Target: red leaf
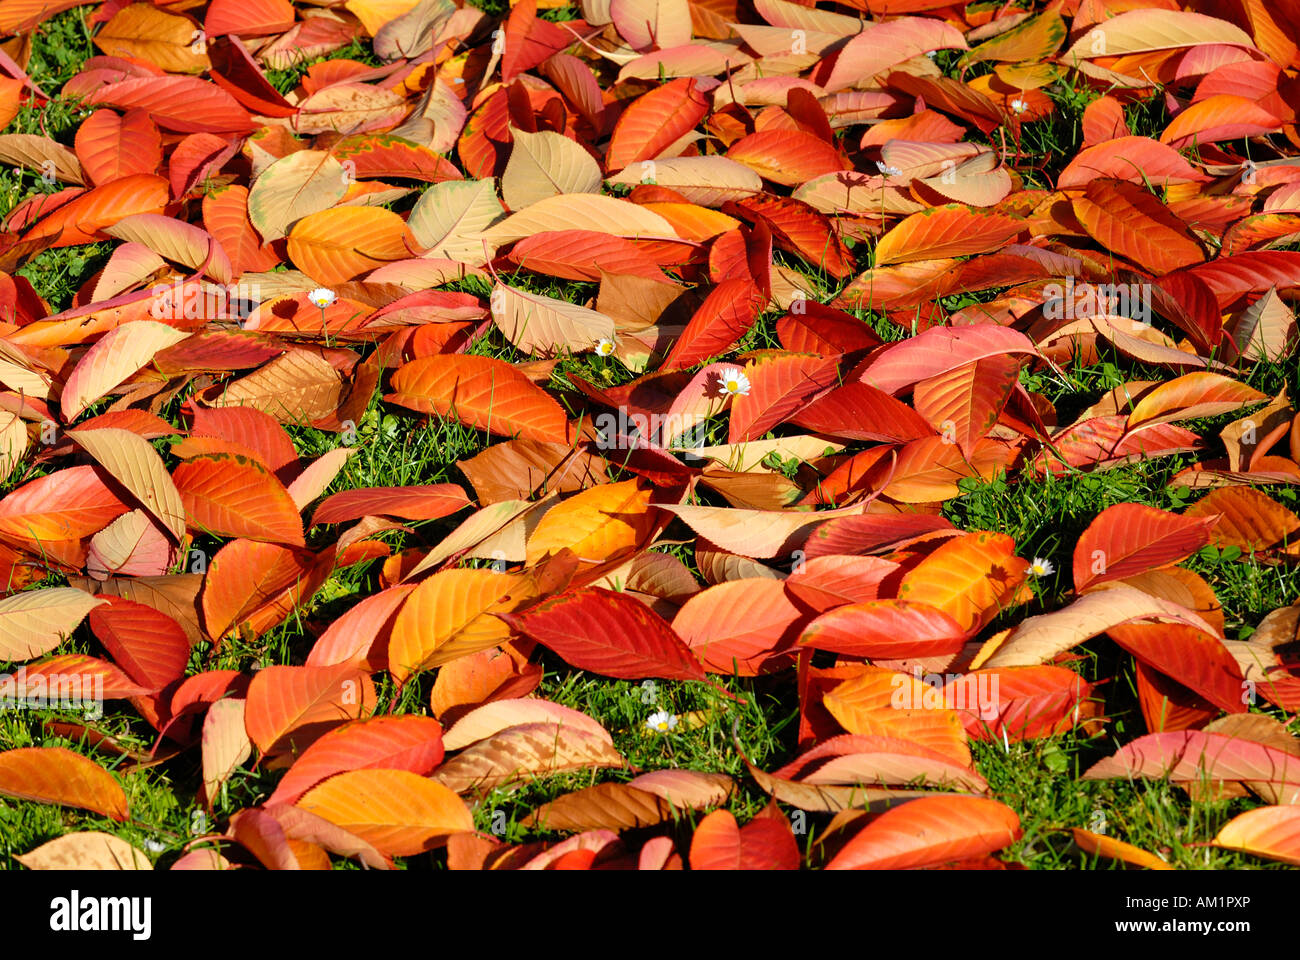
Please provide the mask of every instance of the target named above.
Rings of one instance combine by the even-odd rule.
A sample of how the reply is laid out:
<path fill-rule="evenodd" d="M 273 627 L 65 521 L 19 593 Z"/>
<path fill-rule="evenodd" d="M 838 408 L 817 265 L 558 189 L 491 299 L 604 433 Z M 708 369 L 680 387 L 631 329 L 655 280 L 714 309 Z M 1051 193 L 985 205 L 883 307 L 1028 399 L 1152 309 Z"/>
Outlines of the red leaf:
<path fill-rule="evenodd" d="M 438 766 L 443 756 L 442 729 L 438 721 L 427 717 L 406 715 L 377 717 L 347 723 L 327 732 L 301 754 L 276 787 L 267 804 L 292 803 L 315 784 L 336 773 L 363 768 L 401 769 L 424 776 Z"/>
<path fill-rule="evenodd" d="M 615 126 L 605 157 L 605 169 L 612 173 L 639 161 L 651 160 L 695 127 L 706 115 L 709 107 L 705 96 L 696 89 L 696 81 L 692 78 L 677 78 L 637 98 L 622 112 Z"/>
<path fill-rule="evenodd" d="M 1055 666 L 1025 666 L 994 669 L 976 670 L 949 681 L 942 690 L 943 703 L 955 709 L 968 735 L 978 739 L 1000 740 L 1004 732 L 1011 740 L 1049 736 L 1064 732 L 1075 725 L 1078 706 L 1090 697 L 1093 686 L 1072 670 Z"/>
<path fill-rule="evenodd" d="M 876 599 L 885 579 L 900 569 L 898 564 L 881 558 L 846 555 L 820 556 L 807 561 L 801 569 L 797 568 L 784 582 L 785 589 L 801 603 L 821 612 L 843 604 L 864 602 Z"/>
<path fill-rule="evenodd" d="M 777 320 L 776 329 L 782 346 L 793 352 L 811 352 L 829 356 L 871 349 L 880 345 L 882 341 L 867 323 L 841 311 L 810 300 L 795 301 L 789 313 Z"/>
<path fill-rule="evenodd" d="M 504 49 L 501 66 L 502 82 L 509 84 L 519 74 L 541 64 L 552 55 L 563 50 L 574 42 L 574 36 L 563 28 L 537 17 L 537 0 L 520 0 L 512 9 L 504 27 L 503 43 Z"/>
<path fill-rule="evenodd" d="M 964 644 L 968 633 L 946 613 L 927 604 L 894 599 L 882 599 L 838 607 L 820 616 L 810 623 L 799 641 L 801 645 L 869 659 L 902 659 L 958 652 Z"/>
<path fill-rule="evenodd" d="M 915 410 L 881 390 L 865 383 L 851 382 L 832 390 L 816 399 L 790 418 L 792 422 L 812 431 L 846 439 L 890 442 L 922 439 L 935 436 L 935 431 Z"/>
<path fill-rule="evenodd" d="M 120 699 L 144 695 L 158 688 L 135 683 L 126 674 L 111 663 L 81 654 L 65 654 L 21 667 L 14 678 L 19 681 L 14 696 L 19 698 L 48 697 L 53 701 L 66 697 L 87 706 L 95 699 Z"/>
<path fill-rule="evenodd" d="M 146 111 L 157 124 L 166 129 L 185 132 L 240 133 L 251 131 L 255 127 L 248 112 L 223 90 L 196 77 L 180 76 L 141 77 L 110 84 L 92 93 L 84 102 L 87 106 L 108 105 L 127 110 L 137 108 Z"/>
<path fill-rule="evenodd" d="M 86 173 L 97 186 L 134 174 L 155 174 L 162 162 L 162 144 L 160 132 L 144 111 L 133 110 L 121 116 L 111 110 L 96 110 L 78 127 L 75 137 L 77 155 Z"/>
<path fill-rule="evenodd" d="M 104 645 L 112 658 L 133 680 L 151 690 L 161 689 L 184 674 L 191 647 L 185 632 L 173 618 L 144 604 L 117 597 L 103 596 L 107 602 L 93 609 L 89 617 L 89 627 Z"/>
<path fill-rule="evenodd" d="M 260 462 L 284 484 L 288 484 L 298 472 L 298 457 L 291 438 L 277 420 L 261 410 L 246 406 L 233 406 L 216 408 L 198 407 L 194 410 L 190 436 L 216 437 L 235 442 L 255 453 Z"/>
<path fill-rule="evenodd" d="M 776 357 L 750 365 L 744 370 L 750 382 L 750 392 L 734 398 L 729 423 L 728 442 L 733 444 L 759 438 L 803 407 L 811 396 L 832 386 L 836 381 L 838 366 L 834 358 L 791 355 Z"/>
<path fill-rule="evenodd" d="M 762 309 L 764 299 L 752 279 L 745 277 L 724 280 L 713 288 L 692 317 L 661 366 L 661 371 L 682 369 L 724 352 L 736 343 L 752 326 Z"/>
<path fill-rule="evenodd" d="M 788 666 L 793 658 L 793 646 L 804 615 L 789 599 L 780 581 L 769 579 L 738 579 L 712 586 L 688 599 L 672 621 L 672 627 L 710 672 L 751 676 Z"/>
<path fill-rule="evenodd" d="M 1244 701 L 1245 679 L 1237 662 L 1222 641 L 1191 626 L 1167 623 L 1123 624 L 1112 627 L 1106 632 L 1114 641 L 1149 666 L 1199 694 L 1214 705 L 1231 713 L 1245 713 L 1248 709 Z"/>
<path fill-rule="evenodd" d="M 763 194 L 737 201 L 736 207 L 767 224 L 778 247 L 801 257 L 810 264 L 841 281 L 855 272 L 855 260 L 852 253 L 835 232 L 828 218 L 806 203 L 790 198 Z"/>
<path fill-rule="evenodd" d="M 1190 556 L 1208 543 L 1213 520 L 1191 519 L 1138 503 L 1120 503 L 1100 513 L 1079 538 L 1074 551 L 1073 577 L 1076 590 L 1081 592 L 1100 583 L 1128 578 L 1149 570 L 1174 564 Z"/>
<path fill-rule="evenodd" d="M 294 9 L 287 0 L 212 0 L 208 7 L 204 23 L 207 34 L 212 38 L 234 33 L 246 37 L 283 33 L 294 24 Z"/>
<path fill-rule="evenodd" d="M 907 340 L 890 345 L 868 364 L 860 377 L 862 381 L 894 396 L 925 379 L 938 376 L 965 364 L 1007 353 L 1039 354 L 1030 338 L 1018 331 L 992 323 L 980 323 L 968 326 L 932 327 Z"/>
<path fill-rule="evenodd" d="M 421 486 L 361 488 L 343 491 L 326 498 L 317 508 L 312 518 L 311 525 L 338 523 L 371 515 L 388 516 L 411 520 L 437 519 L 458 511 L 471 504 L 462 488 L 455 484 L 433 484 Z"/>
<path fill-rule="evenodd" d="M 685 680 L 705 679 L 704 669 L 691 651 L 669 624 L 637 600 L 625 594 L 599 588 L 587 588 L 550 598 L 520 614 L 496 614 L 509 626 L 551 649 L 574 667 L 602 675 L 626 679 L 659 678 Z"/>

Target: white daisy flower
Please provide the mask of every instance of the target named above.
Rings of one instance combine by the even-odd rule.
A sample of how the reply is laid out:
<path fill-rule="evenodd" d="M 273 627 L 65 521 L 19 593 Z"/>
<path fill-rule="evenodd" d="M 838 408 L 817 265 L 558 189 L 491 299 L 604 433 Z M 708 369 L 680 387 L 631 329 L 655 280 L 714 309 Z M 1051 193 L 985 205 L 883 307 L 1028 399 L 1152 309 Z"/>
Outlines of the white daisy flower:
<path fill-rule="evenodd" d="M 167 844 L 157 838 L 149 837 L 142 842 L 145 849 L 152 853 L 161 853 L 167 849 Z"/>
<path fill-rule="evenodd" d="M 1024 101 L 1020 99 L 1014 99 L 1009 104 L 1012 110 L 1018 115 L 1024 113 L 1028 108 L 1028 104 Z"/>
<path fill-rule="evenodd" d="M 885 176 L 901 176 L 902 170 L 896 167 L 886 164 L 882 161 L 876 161 L 876 165 L 880 173 Z"/>
<path fill-rule="evenodd" d="M 720 388 L 727 393 L 733 395 L 748 395 L 750 388 L 750 381 L 739 368 L 724 368 L 718 375 Z"/>
<path fill-rule="evenodd" d="M 657 733 L 667 733 L 671 731 L 678 725 L 679 719 L 677 716 L 665 711 L 660 711 L 651 715 L 646 721 L 646 727 L 650 730 Z"/>
<path fill-rule="evenodd" d="M 1044 577 L 1052 575 L 1055 571 L 1054 565 L 1048 559 L 1036 557 L 1029 565 L 1027 572 L 1031 575 L 1037 577 Z"/>
<path fill-rule="evenodd" d="M 337 298 L 336 294 L 332 290 L 325 288 L 315 288 L 309 292 L 308 299 L 319 308 L 323 310 L 333 304 Z"/>
<path fill-rule="evenodd" d="M 926 51 L 926 55 L 929 59 L 934 60 L 937 55 L 937 51 Z"/>
<path fill-rule="evenodd" d="M 595 351 L 598 356 L 605 357 L 611 355 L 615 349 L 615 345 L 613 341 L 605 338 L 601 338 L 596 345 Z"/>

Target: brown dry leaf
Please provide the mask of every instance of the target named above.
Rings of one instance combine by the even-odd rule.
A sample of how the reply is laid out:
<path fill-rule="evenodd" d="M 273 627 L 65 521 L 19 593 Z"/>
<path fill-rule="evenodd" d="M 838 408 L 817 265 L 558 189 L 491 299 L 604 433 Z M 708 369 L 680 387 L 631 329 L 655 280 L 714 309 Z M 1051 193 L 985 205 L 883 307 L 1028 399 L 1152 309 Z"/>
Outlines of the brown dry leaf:
<path fill-rule="evenodd" d="M 485 791 L 520 780 L 567 770 L 624 766 L 624 760 L 611 743 L 588 732 L 549 722 L 524 724 L 506 729 L 465 749 L 455 757 L 444 762 L 430 777 L 460 793 Z"/>
<path fill-rule="evenodd" d="M 14 859 L 30 870 L 57 870 L 61 871 L 98 870 L 153 870 L 152 865 L 147 855 L 121 838 L 98 831 L 80 831 L 63 835 L 47 842 L 25 854 L 15 855 Z"/>
<path fill-rule="evenodd" d="M 328 417 L 336 410 L 343 396 L 343 383 L 338 373 L 330 363 L 311 351 L 295 349 L 272 361 L 257 371 L 222 388 L 212 388 L 204 399 L 213 407 L 249 406 L 267 413 L 286 424 L 305 424 Z"/>

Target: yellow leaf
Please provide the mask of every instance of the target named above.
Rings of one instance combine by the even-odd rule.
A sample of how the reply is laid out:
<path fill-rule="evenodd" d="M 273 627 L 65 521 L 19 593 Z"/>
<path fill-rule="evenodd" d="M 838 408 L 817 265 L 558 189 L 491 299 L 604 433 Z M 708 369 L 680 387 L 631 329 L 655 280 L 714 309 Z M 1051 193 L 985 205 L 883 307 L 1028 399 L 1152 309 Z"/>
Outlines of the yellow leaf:
<path fill-rule="evenodd" d="M 635 479 L 618 483 L 600 485 L 581 492 L 549 510 L 538 523 L 527 543 L 527 564 L 534 564 L 546 555 L 568 546 L 584 562 L 601 563 L 637 546 L 644 540 L 656 519 L 649 507 L 650 490 L 638 490 Z"/>
<path fill-rule="evenodd" d="M 438 573 L 422 582 L 401 607 L 393 626 L 388 649 L 389 672 L 400 683 L 415 673 L 463 655 L 495 646 L 510 635 L 510 629 L 492 613 L 513 612 L 527 596 L 528 577 L 481 569 L 453 569 Z"/>
<path fill-rule="evenodd" d="M 361 837 L 387 856 L 409 856 L 441 846 L 450 834 L 474 830 L 473 818 L 464 802 L 445 786 L 409 771 L 390 769 L 361 769 L 337 774 L 307 792 L 295 805 Z"/>
<path fill-rule="evenodd" d="M 315 281 L 327 285 L 342 283 L 389 262 L 409 258 L 411 253 L 405 238 L 409 235 L 406 225 L 396 213 L 377 207 L 335 207 L 308 215 L 295 224 L 288 238 L 288 254 L 291 262 Z"/>

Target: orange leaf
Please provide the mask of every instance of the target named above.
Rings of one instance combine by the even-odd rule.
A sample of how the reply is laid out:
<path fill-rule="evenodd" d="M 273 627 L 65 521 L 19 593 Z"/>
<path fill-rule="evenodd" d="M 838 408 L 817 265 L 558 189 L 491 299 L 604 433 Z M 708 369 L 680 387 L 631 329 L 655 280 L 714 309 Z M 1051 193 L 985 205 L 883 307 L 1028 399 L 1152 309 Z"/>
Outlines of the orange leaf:
<path fill-rule="evenodd" d="M 247 625 L 255 633 L 260 633 L 283 620 L 297 603 L 310 597 L 325 579 L 332 564 L 328 555 L 322 560 L 303 550 L 239 538 L 225 545 L 210 562 L 204 582 L 201 603 L 204 624 L 209 637 L 218 641 L 231 630 Z"/>
<path fill-rule="evenodd" d="M 1004 534 L 976 531 L 950 540 L 942 544 L 903 577 L 899 590 L 899 598 L 926 603 L 946 613 L 964 629 L 978 629 L 994 618 L 1003 607 L 1011 604 L 1024 581 L 1028 565 L 1014 554 L 1014 539 Z"/>
<path fill-rule="evenodd" d="M 575 495 L 546 511 L 527 540 L 526 562 L 531 566 L 549 554 L 568 547 L 585 563 L 598 564 L 617 557 L 641 545 L 655 525 L 656 513 L 649 505 L 651 490 L 641 490 L 636 480 L 597 485 Z"/>
<path fill-rule="evenodd" d="M 1164 623 L 1140 624 L 1133 623 L 1113 626 L 1107 632 L 1116 643 L 1147 665 L 1199 694 L 1215 706 L 1232 713 L 1246 713 L 1247 707 L 1243 700 L 1243 692 L 1246 688 L 1240 667 L 1222 640 L 1188 625 Z"/>
<path fill-rule="evenodd" d="M 1240 814 L 1222 828 L 1212 842 L 1213 846 L 1237 850 L 1266 858 L 1300 866 L 1300 806 L 1284 805 L 1262 807 Z"/>
<path fill-rule="evenodd" d="M 857 677 L 846 679 L 823 696 L 824 706 L 846 731 L 863 736 L 896 738 L 920 745 L 963 767 L 971 766 L 971 755 L 960 719 L 953 709 L 944 708 L 942 694 L 915 675 L 869 666 Z"/>
<path fill-rule="evenodd" d="M 293 803 L 310 788 L 335 774 L 348 770 L 375 768 L 407 770 L 422 776 L 434 769 L 443 758 L 442 727 L 432 717 L 408 716 L 383 716 L 346 723 L 331 730 L 306 749 L 281 780 L 267 803 Z"/>
<path fill-rule="evenodd" d="M 751 391 L 734 398 L 728 429 L 728 442 L 733 444 L 760 438 L 775 426 L 805 407 L 810 398 L 835 384 L 839 365 L 834 359 L 792 354 L 745 366 L 744 372 L 750 381 Z"/>
<path fill-rule="evenodd" d="M 1258 550 L 1281 543 L 1289 543 L 1300 528 L 1300 517 L 1259 490 L 1248 487 L 1235 486 L 1215 490 L 1186 510 L 1183 516 L 1201 519 L 1212 519 L 1210 538 L 1217 546 L 1233 545 L 1245 550 Z"/>
<path fill-rule="evenodd" d="M 471 504 L 461 487 L 454 484 L 432 484 L 415 486 L 362 488 L 342 491 L 327 498 L 319 504 L 312 518 L 312 525 L 339 523 L 372 515 L 396 517 L 412 520 L 436 519 L 456 512 Z"/>
<path fill-rule="evenodd" d="M 947 204 L 912 214 L 884 235 L 876 244 L 875 266 L 948 257 L 954 257 L 997 250 L 1027 226 L 1018 218 L 994 211 L 957 204 Z"/>
<path fill-rule="evenodd" d="M 1018 381 L 1020 362 L 1013 356 L 999 355 L 963 365 L 943 374 L 920 381 L 915 385 L 913 406 L 944 438 L 956 443 L 967 457 L 973 456 L 977 441 L 984 437 L 994 425 Z"/>
<path fill-rule="evenodd" d="M 329 208 L 304 217 L 294 225 L 289 235 L 287 248 L 289 259 L 315 281 L 328 286 L 344 282 L 386 263 L 410 257 L 414 238 L 408 247 L 409 231 L 400 216 L 383 208 L 363 206 Z"/>
<path fill-rule="evenodd" d="M 1016 841 L 1021 835 L 1019 819 L 1015 812 L 1002 803 L 981 797 L 938 796 L 915 799 L 886 811 L 855 835 L 828 865 L 826 869 L 896 869 L 926 867 L 988 855 Z"/>
<path fill-rule="evenodd" d="M 1102 511 L 1078 539 L 1074 552 L 1073 577 L 1076 590 L 1082 592 L 1097 584 L 1126 578 L 1154 569 L 1171 565 L 1189 557 L 1208 542 L 1211 525 L 1207 520 L 1188 511 L 1188 516 L 1181 516 L 1138 503 L 1121 503 Z"/>
<path fill-rule="evenodd" d="M 1132 865 L 1154 870 L 1170 870 L 1174 868 L 1153 854 L 1125 842 L 1079 828 L 1071 828 L 1071 833 L 1076 844 L 1083 852 L 1095 856 L 1121 861 Z"/>
<path fill-rule="evenodd" d="M 679 78 L 662 85 L 636 99 L 619 115 L 605 157 L 605 168 L 612 173 L 639 161 L 651 160 L 695 127 L 706 115 L 708 108 L 706 97 L 696 89 L 696 81 L 691 78 Z"/>
<path fill-rule="evenodd" d="M 669 624 L 639 601 L 625 593 L 596 588 L 585 588 L 548 598 L 521 614 L 505 614 L 500 617 L 513 628 L 553 650 L 574 667 L 607 676 L 628 679 L 655 677 L 674 679 L 703 679 L 703 670 L 695 656 Z"/>
<path fill-rule="evenodd" d="M 100 813 L 118 821 L 125 821 L 129 815 L 127 798 L 120 784 L 102 767 L 72 751 L 61 747 L 36 747 L 14 749 L 0 753 L 0 794 L 37 802 L 77 807 Z"/>
<path fill-rule="evenodd" d="M 264 244 L 252 226 L 248 213 L 249 188 L 236 183 L 205 194 L 202 201 L 202 213 L 204 226 L 230 258 L 233 274 L 237 277 L 247 271 L 269 270 L 279 263 L 279 258 L 268 244 Z"/>
<path fill-rule="evenodd" d="M 177 466 L 172 476 L 182 499 L 190 528 L 204 533 L 299 546 L 304 546 L 302 522 L 294 502 L 283 485 L 260 463 L 243 457 L 229 454 L 215 454 L 191 458 Z"/>
<path fill-rule="evenodd" d="M 96 185 L 100 186 L 133 174 L 154 175 L 162 161 L 162 144 L 160 132 L 145 111 L 133 110 L 122 116 L 111 110 L 96 110 L 77 129 L 75 140 L 77 156 L 85 172 Z"/>
<path fill-rule="evenodd" d="M 362 769 L 339 773 L 310 790 L 297 801 L 297 806 L 343 828 L 368 842 L 386 856 L 407 856 L 417 854 L 445 844 L 449 835 L 474 830 L 473 817 L 463 801 L 444 785 L 406 770 Z"/>
<path fill-rule="evenodd" d="M 769 181 L 788 186 L 795 186 L 822 175 L 850 169 L 850 165 L 832 145 L 812 134 L 796 129 L 768 129 L 749 134 L 732 144 L 726 155 L 729 159 L 745 164 Z"/>
<path fill-rule="evenodd" d="M 892 599 L 879 599 L 838 607 L 818 617 L 808 625 L 799 641 L 801 645 L 863 658 L 898 659 L 956 653 L 964 645 L 968 632 L 945 612 L 921 602 Z"/>
<path fill-rule="evenodd" d="M 89 465 L 69 467 L 33 480 L 6 495 L 0 502 L 0 537 L 18 541 L 43 542 L 76 540 L 98 531 L 129 509 L 105 482 L 107 475 L 100 468 Z"/>
<path fill-rule="evenodd" d="M 413 674 L 463 655 L 492 647 L 509 637 L 510 631 L 493 613 L 514 610 L 528 597 L 526 577 L 483 569 L 451 569 L 436 574 L 421 582 L 406 600 L 394 620 L 388 645 L 388 668 L 394 679 L 400 684 Z"/>
<path fill-rule="evenodd" d="M 1088 184 L 1085 195 L 1073 200 L 1073 212 L 1090 236 L 1104 248 L 1131 260 L 1146 268 L 1161 274 L 1206 260 L 1200 244 L 1182 221 L 1144 187 L 1128 182 L 1097 179 Z"/>
<path fill-rule="evenodd" d="M 692 837 L 689 859 L 691 870 L 797 870 L 801 861 L 797 843 L 788 823 L 759 815 L 741 829 L 730 811 L 716 810 L 698 824 Z"/>
<path fill-rule="evenodd" d="M 59 208 L 36 224 L 23 237 L 24 241 L 51 238 L 53 248 L 88 243 L 105 238 L 101 230 L 126 216 L 144 213 L 161 214 L 170 197 L 170 188 L 166 180 L 153 174 L 136 174 L 128 175 L 82 194 Z"/>
<path fill-rule="evenodd" d="M 1244 406 L 1266 401 L 1267 396 L 1243 383 L 1215 373 L 1201 371 L 1187 374 L 1161 384 L 1142 396 L 1130 412 L 1127 425 L 1131 429 L 1139 424 L 1163 422 L 1213 416 L 1237 410 Z"/>
<path fill-rule="evenodd" d="M 249 685 L 247 696 L 246 725 L 249 736 L 263 754 L 279 753 L 291 750 L 298 754 L 332 728 L 349 719 L 355 719 L 372 713 L 375 703 L 375 690 L 370 677 L 357 668 L 345 664 L 328 667 L 269 666 L 258 671 Z"/>
<path fill-rule="evenodd" d="M 436 355 L 417 359 L 399 368 L 392 378 L 393 392 L 384 399 L 420 411 L 455 418 L 468 425 L 502 436 L 518 436 L 545 442 L 563 442 L 566 436 L 566 422 L 563 410 L 554 400 L 510 364 L 493 358 L 463 355 Z"/>
<path fill-rule="evenodd" d="M 1245 97 L 1227 94 L 1216 94 L 1189 105 L 1172 120 L 1160 136 L 1160 141 L 1176 149 L 1182 149 L 1197 143 L 1210 143 L 1258 136 L 1279 130 L 1282 122 L 1254 100 Z"/>

